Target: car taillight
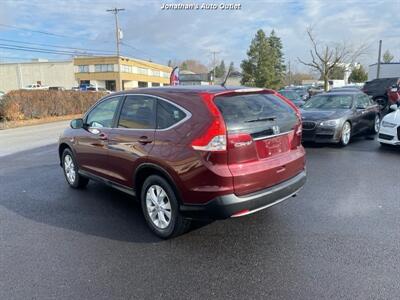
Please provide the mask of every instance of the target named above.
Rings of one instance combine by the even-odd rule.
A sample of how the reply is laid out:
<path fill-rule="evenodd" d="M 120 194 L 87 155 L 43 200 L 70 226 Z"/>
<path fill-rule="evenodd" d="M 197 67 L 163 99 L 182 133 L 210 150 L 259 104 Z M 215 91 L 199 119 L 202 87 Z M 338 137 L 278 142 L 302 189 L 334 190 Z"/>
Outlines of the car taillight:
<path fill-rule="evenodd" d="M 291 149 L 295 149 L 301 145 L 302 131 L 302 124 L 300 121 L 294 128 L 294 133 L 293 138 L 291 144 Z"/>
<path fill-rule="evenodd" d="M 193 149 L 203 151 L 212 151 L 210 152 L 219 151 L 226 151 L 227 147 L 226 129 L 224 120 L 220 112 L 217 107 L 214 103 L 211 95 L 203 94 L 203 100 L 210 113 L 212 116 L 212 121 L 210 125 L 207 129 L 201 136 L 197 138 L 192 141 L 192 145 Z"/>

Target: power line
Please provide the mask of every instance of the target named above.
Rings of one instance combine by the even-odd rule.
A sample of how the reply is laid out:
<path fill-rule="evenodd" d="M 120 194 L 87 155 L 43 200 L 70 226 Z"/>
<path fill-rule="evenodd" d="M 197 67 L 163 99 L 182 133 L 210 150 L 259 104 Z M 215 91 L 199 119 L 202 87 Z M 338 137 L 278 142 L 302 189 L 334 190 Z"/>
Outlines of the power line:
<path fill-rule="evenodd" d="M 74 56 L 78 55 L 91 56 L 97 56 L 89 53 L 87 53 L 69 52 L 65 51 L 61 51 L 44 49 L 35 48 L 21 47 L 17 47 L 9 45 L 1 44 L 0 43 L 0 48 L 3 49 L 14 50 L 18 51 L 33 52 L 44 53 L 61 55 Z"/>
<path fill-rule="evenodd" d="M 50 44 L 40 43 L 27 42 L 19 41 L 15 40 L 5 39 L 0 38 L 0 41 L 3 41 L 17 43 L 29 45 L 45 46 L 54 48 L 69 49 L 81 51 L 91 51 L 96 52 L 107 53 L 105 52 L 113 53 L 113 51 L 107 50 L 90 49 L 86 48 L 78 48 L 65 46 L 59 45 Z"/>
<path fill-rule="evenodd" d="M 72 38 L 73 37 L 54 33 L 53 33 L 45 31 L 29 29 L 27 28 L 4 24 L 0 24 L 0 27 L 13 28 L 11 29 L 26 31 L 36 33 L 53 36 L 62 37 Z"/>
<path fill-rule="evenodd" d="M 0 46 L 14 47 L 15 48 L 29 50 L 35 50 L 52 52 L 62 54 L 74 54 L 72 55 L 81 54 L 88 54 L 86 53 L 93 54 L 105 54 L 100 52 L 96 53 L 83 51 L 72 51 L 62 50 L 43 48 L 36 48 L 23 46 L 12 44 L 6 44 L 0 43 Z"/>

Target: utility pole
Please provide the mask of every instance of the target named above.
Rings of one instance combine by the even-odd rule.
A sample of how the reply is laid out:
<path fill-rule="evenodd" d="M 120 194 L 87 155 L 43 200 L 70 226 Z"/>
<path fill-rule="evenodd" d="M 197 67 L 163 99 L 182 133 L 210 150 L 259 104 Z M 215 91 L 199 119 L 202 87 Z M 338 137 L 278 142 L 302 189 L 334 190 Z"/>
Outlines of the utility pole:
<path fill-rule="evenodd" d="M 220 53 L 217 51 L 211 51 L 211 52 L 213 56 L 213 81 L 212 79 L 213 86 L 215 83 L 215 76 L 216 60 L 216 54 Z"/>
<path fill-rule="evenodd" d="M 379 48 L 377 68 L 377 78 L 378 80 L 380 76 L 380 72 L 381 58 L 381 52 L 382 44 L 382 40 L 379 40 Z"/>
<path fill-rule="evenodd" d="M 118 12 L 126 10 L 122 8 L 115 8 L 113 9 L 109 9 L 105 11 L 110 12 L 114 14 L 115 16 L 115 20 L 116 38 L 116 47 L 117 55 L 119 58 L 120 54 L 120 50 L 119 48 L 120 42 L 120 31 L 118 23 Z"/>

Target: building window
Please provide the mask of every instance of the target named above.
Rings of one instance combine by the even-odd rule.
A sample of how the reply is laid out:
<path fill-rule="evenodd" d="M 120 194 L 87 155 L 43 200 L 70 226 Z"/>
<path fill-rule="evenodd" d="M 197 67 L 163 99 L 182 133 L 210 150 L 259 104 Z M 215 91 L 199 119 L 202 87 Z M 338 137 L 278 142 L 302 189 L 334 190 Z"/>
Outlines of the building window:
<path fill-rule="evenodd" d="M 160 71 L 156 70 L 152 70 L 152 76 L 160 77 Z"/>
<path fill-rule="evenodd" d="M 132 66 L 128 65 L 121 65 L 121 72 L 130 73 L 132 73 Z"/>
<path fill-rule="evenodd" d="M 148 69 L 144 68 L 142 68 L 138 67 L 138 74 L 148 75 Z"/>
<path fill-rule="evenodd" d="M 158 83 L 152 82 L 152 87 L 159 87 L 160 85 L 160 83 Z"/>
<path fill-rule="evenodd" d="M 144 87 L 148 87 L 148 82 L 144 82 L 140 81 L 138 83 L 138 87 L 140 88 Z"/>
<path fill-rule="evenodd" d="M 114 70 L 114 65 L 112 64 L 96 64 L 95 67 L 95 72 L 113 72 Z"/>
<path fill-rule="evenodd" d="M 89 71 L 89 66 L 87 65 L 79 65 L 78 68 L 78 72 L 81 73 L 88 73 Z"/>

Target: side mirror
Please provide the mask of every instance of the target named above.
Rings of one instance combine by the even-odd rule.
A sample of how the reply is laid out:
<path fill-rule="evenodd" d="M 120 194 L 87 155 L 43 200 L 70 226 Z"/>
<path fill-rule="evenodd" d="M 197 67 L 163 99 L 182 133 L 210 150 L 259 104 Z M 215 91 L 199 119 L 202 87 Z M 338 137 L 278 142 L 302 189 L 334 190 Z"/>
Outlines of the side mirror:
<path fill-rule="evenodd" d="M 70 127 L 73 129 L 78 129 L 83 128 L 84 123 L 83 120 L 84 119 L 79 118 L 77 119 L 75 119 L 70 122 Z"/>
<path fill-rule="evenodd" d="M 393 104 L 390 106 L 390 110 L 395 111 L 399 109 L 399 108 L 397 104 Z"/>

